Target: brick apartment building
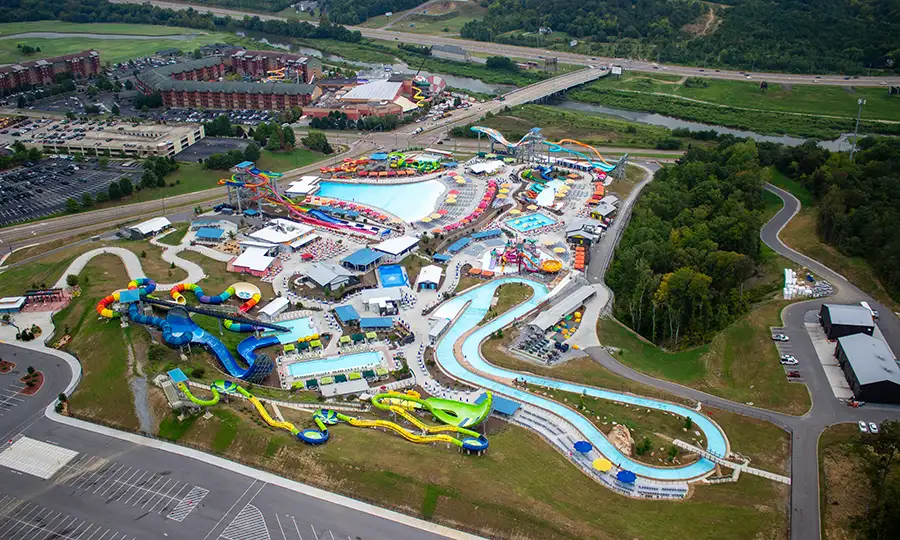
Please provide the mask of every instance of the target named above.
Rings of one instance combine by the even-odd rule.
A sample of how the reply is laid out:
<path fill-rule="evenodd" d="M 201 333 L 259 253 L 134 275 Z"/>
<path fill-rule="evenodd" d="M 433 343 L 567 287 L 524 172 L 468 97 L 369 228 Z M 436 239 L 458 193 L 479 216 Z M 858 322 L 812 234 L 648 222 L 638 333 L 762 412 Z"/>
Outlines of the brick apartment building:
<path fill-rule="evenodd" d="M 282 110 L 305 106 L 318 98 L 322 90 L 309 82 L 321 75 L 321 64 L 317 59 L 277 53 L 254 51 L 241 51 L 231 57 L 215 56 L 146 70 L 137 76 L 137 88 L 144 93 L 160 92 L 165 107 L 184 108 L 237 109 Z M 274 68 L 268 66 L 282 67 L 289 64 L 298 70 L 304 83 L 268 83 L 236 82 L 220 80 L 228 73 L 253 76 L 265 76 L 266 72 Z"/>
<path fill-rule="evenodd" d="M 56 74 L 70 73 L 76 78 L 96 76 L 101 70 L 99 52 L 92 50 L 87 50 L 77 53 L 14 64 L 0 67 L 0 90 L 8 91 L 33 86 L 49 85 L 56 83 Z"/>

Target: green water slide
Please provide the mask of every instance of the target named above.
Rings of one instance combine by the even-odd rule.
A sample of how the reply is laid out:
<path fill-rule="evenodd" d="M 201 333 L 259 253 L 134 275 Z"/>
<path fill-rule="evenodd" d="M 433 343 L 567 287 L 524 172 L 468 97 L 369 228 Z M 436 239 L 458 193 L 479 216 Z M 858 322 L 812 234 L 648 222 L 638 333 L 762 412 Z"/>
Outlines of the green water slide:
<path fill-rule="evenodd" d="M 219 402 L 221 394 L 230 394 L 236 391 L 244 391 L 234 383 L 230 381 L 217 380 L 208 388 L 213 395 L 211 399 L 202 399 L 195 396 L 191 393 L 187 385 L 183 382 L 176 383 L 179 389 L 191 402 L 203 407 L 213 406 Z"/>
<path fill-rule="evenodd" d="M 445 424 L 460 427 L 469 427 L 477 425 L 484 421 L 490 413 L 492 408 L 492 394 L 488 392 L 486 399 L 479 404 L 470 404 L 448 399 L 434 398 L 421 399 L 402 394 L 380 394 L 373 397 L 372 402 L 374 406 L 382 410 L 389 410 L 391 405 L 403 405 L 397 401 L 404 401 L 414 403 L 420 408 L 428 410 L 436 419 Z"/>

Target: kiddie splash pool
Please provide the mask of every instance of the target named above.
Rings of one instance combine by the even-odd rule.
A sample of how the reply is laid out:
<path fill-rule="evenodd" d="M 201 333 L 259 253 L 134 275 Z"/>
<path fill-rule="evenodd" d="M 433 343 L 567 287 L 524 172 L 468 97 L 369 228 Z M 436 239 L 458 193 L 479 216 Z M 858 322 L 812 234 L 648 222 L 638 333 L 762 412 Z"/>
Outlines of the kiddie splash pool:
<path fill-rule="evenodd" d="M 307 378 L 333 372 L 339 372 L 368 369 L 376 367 L 381 364 L 381 353 L 370 351 L 361 353 L 342 356 L 337 356 L 305 362 L 299 362 L 291 364 L 287 367 L 289 374 L 296 379 Z"/>
<path fill-rule="evenodd" d="M 532 214 L 528 214 L 509 219 L 504 223 L 519 232 L 524 233 L 549 225 L 555 224 L 556 220 L 541 213 L 536 213 Z"/>
<path fill-rule="evenodd" d="M 317 196 L 333 198 L 356 202 L 382 209 L 408 222 L 413 222 L 425 217 L 434 211 L 439 197 L 443 194 L 446 188 L 442 182 L 435 180 L 405 184 L 383 184 L 320 182 Z"/>

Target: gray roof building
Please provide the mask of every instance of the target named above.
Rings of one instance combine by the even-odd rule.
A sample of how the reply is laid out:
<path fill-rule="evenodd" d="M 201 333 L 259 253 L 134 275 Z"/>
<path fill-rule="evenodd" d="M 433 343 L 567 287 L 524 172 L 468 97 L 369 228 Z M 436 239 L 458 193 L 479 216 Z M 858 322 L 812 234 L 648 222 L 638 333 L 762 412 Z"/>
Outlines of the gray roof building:
<path fill-rule="evenodd" d="M 577 289 L 567 296 L 539 314 L 529 325 L 530 326 L 542 332 L 546 332 L 550 328 L 565 317 L 571 314 L 586 301 L 595 295 L 596 291 L 590 286 L 585 285 Z"/>
<path fill-rule="evenodd" d="M 853 334 L 839 337 L 836 354 L 840 365 L 856 398 L 861 400 L 882 403 L 900 403 L 900 368 L 886 343 L 880 339 L 864 334 Z"/>
<path fill-rule="evenodd" d="M 335 264 L 321 263 L 314 263 L 309 269 L 307 273 L 307 278 L 324 288 L 333 288 L 348 282 L 353 275 L 351 272 L 340 266 Z"/>

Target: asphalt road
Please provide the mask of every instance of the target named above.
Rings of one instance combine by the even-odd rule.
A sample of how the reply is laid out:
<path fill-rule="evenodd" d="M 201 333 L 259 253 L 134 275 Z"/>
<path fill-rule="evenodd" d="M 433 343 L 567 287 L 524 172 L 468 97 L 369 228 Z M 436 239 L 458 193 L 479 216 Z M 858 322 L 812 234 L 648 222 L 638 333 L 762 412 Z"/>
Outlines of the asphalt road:
<path fill-rule="evenodd" d="M 560 51 L 484 42 L 471 41 L 452 37 L 436 36 L 361 27 L 348 27 L 361 32 L 364 37 L 420 45 L 454 45 L 473 53 L 493 54 L 537 60 L 556 57 L 560 62 L 581 65 L 593 65 L 618 63 L 633 71 L 655 71 L 653 62 L 620 58 L 597 57 Z M 862 77 L 849 81 L 840 76 L 823 74 L 819 75 L 809 75 L 774 73 L 752 73 L 751 80 L 760 81 L 765 80 L 771 83 L 811 84 L 846 86 L 879 86 L 883 84 L 900 84 L 900 77 Z M 241 19 L 245 16 L 258 17 L 262 20 L 290 20 L 285 17 L 257 12 L 228 9 L 178 2 L 150 0 L 151 5 L 177 10 L 193 9 L 201 13 L 209 13 Z M 669 64 L 659 64 L 659 68 L 667 73 L 730 80 L 747 80 L 746 75 L 739 71 L 707 69 Z M 129 4 L 145 4 L 147 0 L 110 0 L 114 3 Z"/>
<path fill-rule="evenodd" d="M 797 252 L 782 243 L 778 234 L 800 209 L 800 202 L 789 193 L 769 184 L 766 188 L 783 199 L 784 207 L 761 229 L 760 238 L 776 252 L 808 268 L 835 286 L 836 294 L 829 298 L 793 303 L 782 311 L 783 332 L 789 336 L 793 355 L 800 360 L 799 370 L 810 393 L 813 408 L 801 416 L 790 416 L 735 402 L 671 382 L 654 378 L 623 365 L 600 347 L 587 348 L 586 352 L 596 361 L 618 375 L 703 404 L 774 423 L 791 434 L 791 540 L 817 540 L 821 537 L 819 499 L 818 441 L 823 431 L 829 426 L 840 423 L 877 422 L 900 419 L 900 407 L 872 404 L 856 409 L 845 406 L 835 398 L 805 326 L 805 322 L 815 322 L 817 313 L 822 303 L 856 303 L 865 299 L 882 314 L 878 325 L 893 350 L 900 351 L 900 321 L 895 314 L 835 272 L 820 263 Z M 593 247 L 588 277 L 592 283 L 601 283 L 619 236 L 614 226 L 601 243 Z M 635 189 L 620 211 L 619 228 L 625 225 L 638 191 L 647 184 L 645 179 Z"/>
<path fill-rule="evenodd" d="M 371 507 L 366 512 L 283 487 L 270 475 L 261 472 L 242 474 L 244 467 L 222 460 L 224 467 L 149 446 L 55 422 L 44 415 L 44 409 L 72 379 L 68 364 L 51 355 L 0 343 L 0 357 L 17 363 L 16 371 L 24 372 L 29 364 L 44 372 L 47 381 L 38 394 L 13 407 L 0 409 L 0 452 L 21 436 L 78 452 L 70 462 L 47 480 L 0 465 L 0 540 L 34 540 L 50 538 L 89 540 L 171 538 L 242 540 L 316 540 L 435 539 L 447 536 L 394 521 L 392 512 Z M 0 390 L 19 378 L 22 373 L 0 374 Z M 33 453 L 38 458 L 44 457 L 41 451 Z M 455 537 L 469 537 L 459 532 Z"/>

